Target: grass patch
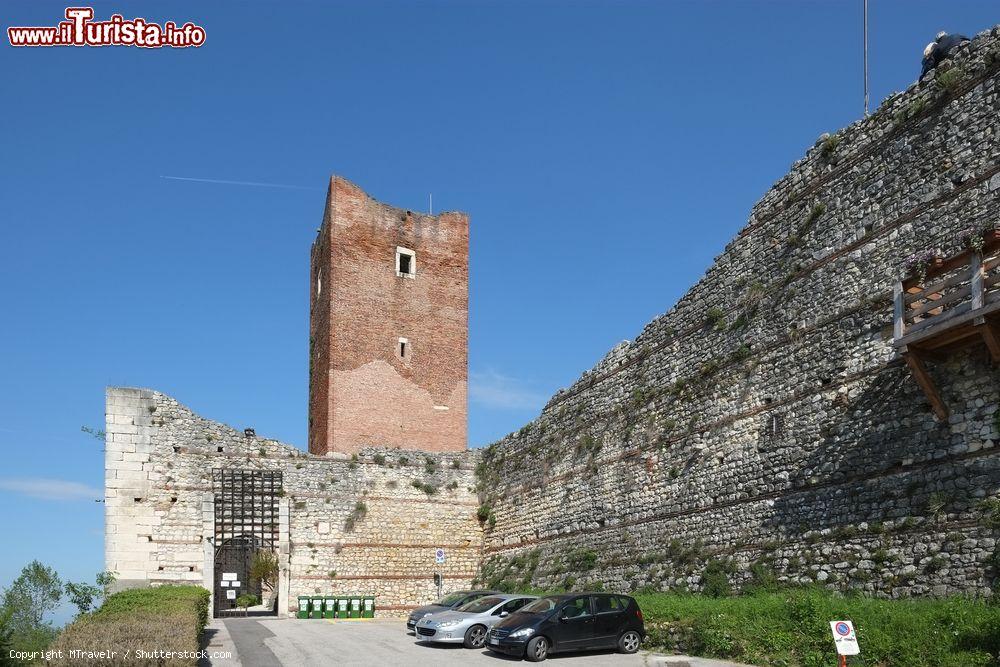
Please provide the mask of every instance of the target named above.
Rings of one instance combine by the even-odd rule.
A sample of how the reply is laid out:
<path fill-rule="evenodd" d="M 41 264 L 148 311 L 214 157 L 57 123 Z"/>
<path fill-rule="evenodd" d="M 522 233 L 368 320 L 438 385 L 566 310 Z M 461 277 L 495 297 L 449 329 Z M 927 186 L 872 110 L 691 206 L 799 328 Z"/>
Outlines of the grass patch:
<path fill-rule="evenodd" d="M 964 71 L 958 68 L 953 68 L 936 75 L 935 80 L 941 88 L 950 95 L 955 95 L 961 88 L 965 79 L 965 75 Z"/>
<path fill-rule="evenodd" d="M 758 593 L 737 597 L 712 598 L 704 596 L 657 593 L 635 595 L 645 616 L 651 648 L 677 649 L 699 656 L 729 659 L 762 666 L 778 665 L 815 667 L 836 663 L 828 621 L 844 619 L 854 621 L 865 664 L 916 667 L 994 666 L 1000 653 L 1000 607 L 964 598 L 904 600 L 893 601 L 855 596 L 843 597 L 827 591 L 807 588 Z"/>
<path fill-rule="evenodd" d="M 50 665 L 71 665 L 80 663 L 69 659 L 68 651 L 72 649 L 98 651 L 114 647 L 120 659 L 105 664 L 127 664 L 121 657 L 125 651 L 131 651 L 134 658 L 135 650 L 187 652 L 192 656 L 189 660 L 128 660 L 128 665 L 196 665 L 200 637 L 208 621 L 209 591 L 197 586 L 162 586 L 154 588 L 128 590 L 109 596 L 97 611 L 80 617 L 65 628 L 50 648 L 63 651 L 64 659 L 50 661 Z"/>

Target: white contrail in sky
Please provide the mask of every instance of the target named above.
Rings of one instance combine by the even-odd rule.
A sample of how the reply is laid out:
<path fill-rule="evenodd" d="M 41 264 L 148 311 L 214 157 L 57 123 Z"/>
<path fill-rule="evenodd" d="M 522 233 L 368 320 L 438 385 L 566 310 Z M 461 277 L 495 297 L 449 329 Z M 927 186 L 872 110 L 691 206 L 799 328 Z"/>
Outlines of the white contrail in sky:
<path fill-rule="evenodd" d="M 322 188 L 294 185 L 270 183 L 241 181 L 201 178 L 160 175 L 162 179 L 204 183 L 259 187 L 302 190 L 321 190 Z"/>
<path fill-rule="evenodd" d="M 104 496 L 103 491 L 79 482 L 56 479 L 36 478 L 12 479 L 0 479 L 0 490 L 46 500 L 95 500 Z"/>

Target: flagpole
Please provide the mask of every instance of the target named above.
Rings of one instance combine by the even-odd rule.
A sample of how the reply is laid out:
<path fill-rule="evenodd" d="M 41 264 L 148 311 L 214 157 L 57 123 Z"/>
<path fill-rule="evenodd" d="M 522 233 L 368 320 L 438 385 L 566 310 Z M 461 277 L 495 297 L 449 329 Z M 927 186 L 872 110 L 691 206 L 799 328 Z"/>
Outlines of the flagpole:
<path fill-rule="evenodd" d="M 869 91 L 868 68 L 868 0 L 863 0 L 863 13 L 864 37 L 863 60 L 864 98 L 864 116 L 869 117 Z"/>

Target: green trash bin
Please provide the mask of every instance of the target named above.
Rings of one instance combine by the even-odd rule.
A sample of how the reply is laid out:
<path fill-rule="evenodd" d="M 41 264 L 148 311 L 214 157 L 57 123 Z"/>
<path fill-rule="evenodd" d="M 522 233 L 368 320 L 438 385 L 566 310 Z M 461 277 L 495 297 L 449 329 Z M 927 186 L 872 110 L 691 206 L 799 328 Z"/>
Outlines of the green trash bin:
<path fill-rule="evenodd" d="M 345 596 L 341 596 L 337 599 L 336 618 L 349 618 L 349 598 Z"/>
<path fill-rule="evenodd" d="M 322 618 L 323 602 L 324 598 L 321 596 L 313 596 L 311 599 L 311 605 L 309 617 L 313 619 Z"/>
<path fill-rule="evenodd" d="M 304 619 L 309 618 L 310 606 L 310 598 L 307 596 L 298 596 L 298 605 L 297 618 Z"/>
<path fill-rule="evenodd" d="M 336 607 L 337 599 L 331 596 L 324 598 L 323 618 L 336 618 Z"/>
<path fill-rule="evenodd" d="M 363 601 L 362 618 L 374 618 L 375 605 L 374 607 L 375 598 L 372 596 L 363 596 Z"/>
<path fill-rule="evenodd" d="M 359 596 L 352 596 L 350 599 L 350 618 L 361 618 L 362 598 Z"/>

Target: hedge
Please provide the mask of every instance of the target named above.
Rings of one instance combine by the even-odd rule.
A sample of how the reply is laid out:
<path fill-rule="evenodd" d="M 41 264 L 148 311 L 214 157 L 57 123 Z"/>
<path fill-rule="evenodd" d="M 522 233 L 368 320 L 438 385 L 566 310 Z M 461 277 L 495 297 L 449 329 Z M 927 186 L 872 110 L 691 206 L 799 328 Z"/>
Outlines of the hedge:
<path fill-rule="evenodd" d="M 647 648 L 688 653 L 697 656 L 729 659 L 762 666 L 817 667 L 835 664 L 836 657 L 829 622 L 833 620 L 853 620 L 862 654 L 848 663 L 884 667 L 968 667 L 1000 665 L 1000 605 L 967 598 L 890 600 L 858 596 L 844 596 L 820 589 L 792 589 L 725 598 L 659 593 L 635 595 L 646 620 Z"/>
<path fill-rule="evenodd" d="M 63 658 L 50 661 L 51 665 L 164 665 L 183 667 L 196 665 L 201 635 L 208 621 L 209 591 L 197 586 L 162 586 L 153 588 L 127 590 L 109 596 L 97 611 L 80 617 L 65 628 L 50 649 L 63 651 Z M 86 660 L 70 659 L 69 650 L 98 651 L 115 651 L 115 657 Z M 166 660 L 154 656 L 138 657 L 136 651 L 152 652 L 157 650 L 176 654 Z"/>

